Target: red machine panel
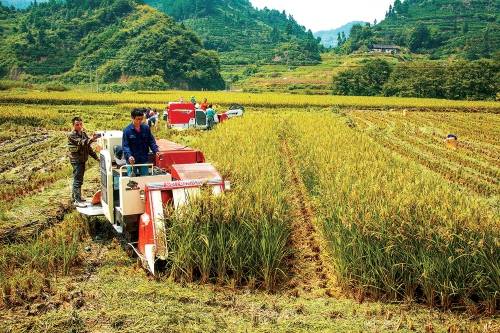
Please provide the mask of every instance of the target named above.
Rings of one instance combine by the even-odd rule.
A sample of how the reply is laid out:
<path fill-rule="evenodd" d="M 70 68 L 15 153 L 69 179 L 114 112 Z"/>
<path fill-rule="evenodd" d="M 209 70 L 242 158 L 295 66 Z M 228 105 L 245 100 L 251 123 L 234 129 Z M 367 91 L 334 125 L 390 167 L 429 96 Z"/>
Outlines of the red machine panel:
<path fill-rule="evenodd" d="M 222 114 L 218 114 L 218 119 L 220 124 L 221 123 L 227 120 L 228 120 L 228 118 L 227 114 L 223 113 Z"/>
<path fill-rule="evenodd" d="M 188 147 L 166 140 L 157 140 L 157 144 L 160 152 L 159 156 L 156 156 L 156 166 L 170 172 L 174 164 L 183 164 L 204 163 L 205 159 L 203 154 L 201 151 Z"/>
<path fill-rule="evenodd" d="M 170 103 L 168 109 L 168 121 L 170 125 L 183 124 L 189 124 L 190 119 L 195 119 L 195 106 L 191 103 Z"/>
<path fill-rule="evenodd" d="M 151 215 L 150 209 L 147 209 L 147 213 L 141 215 L 139 219 L 139 230 L 138 249 L 141 254 L 145 254 L 145 244 L 155 244 L 154 233 L 154 227 L 153 222 L 151 219 Z M 149 201 L 146 206 L 149 207 Z"/>

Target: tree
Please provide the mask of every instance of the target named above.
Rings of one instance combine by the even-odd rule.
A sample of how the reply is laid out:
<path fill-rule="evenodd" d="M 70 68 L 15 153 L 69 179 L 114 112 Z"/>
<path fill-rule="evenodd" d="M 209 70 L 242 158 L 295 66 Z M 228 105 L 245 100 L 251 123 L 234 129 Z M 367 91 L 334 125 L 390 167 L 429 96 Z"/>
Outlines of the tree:
<path fill-rule="evenodd" d="M 44 46 L 44 45 L 46 41 L 46 34 L 44 29 L 40 29 L 38 32 L 37 40 L 37 44 L 40 46 Z"/>
<path fill-rule="evenodd" d="M 393 8 L 393 12 L 396 14 L 400 14 L 401 12 L 402 5 L 401 0 L 395 0 Z"/>
<path fill-rule="evenodd" d="M 462 33 L 465 34 L 469 32 L 469 25 L 467 21 L 464 21 L 462 28 Z"/>
<path fill-rule="evenodd" d="M 270 38 L 272 43 L 278 43 L 280 40 L 280 33 L 277 27 L 275 26 L 273 26 L 273 28 L 271 32 Z"/>
<path fill-rule="evenodd" d="M 365 62 L 360 68 L 352 69 L 342 72 L 334 78 L 333 83 L 334 88 L 333 90 L 334 94 L 342 95 L 365 96 L 373 96 L 381 94 L 384 85 L 388 80 L 392 70 L 391 66 L 387 61 L 380 59 L 376 59 Z"/>
<path fill-rule="evenodd" d="M 426 25 L 420 23 L 412 32 L 409 38 L 408 45 L 408 46 L 412 52 L 416 52 L 424 48 L 430 44 L 430 32 Z"/>
<path fill-rule="evenodd" d="M 494 99 L 500 88 L 500 63 L 489 60 L 480 60 L 471 62 L 461 61 L 448 66 L 446 72 L 446 80 L 444 84 L 445 93 L 445 97 L 449 99 L 460 99 L 475 100 Z"/>
<path fill-rule="evenodd" d="M 346 42 L 347 39 L 344 31 L 340 32 L 339 32 L 337 36 L 337 47 L 339 47 L 343 46 Z"/>
<path fill-rule="evenodd" d="M 26 35 L 26 40 L 28 43 L 28 45 L 31 45 L 35 43 L 35 40 L 32 33 L 30 32 L 32 31 L 28 31 Z"/>
<path fill-rule="evenodd" d="M 386 16 L 384 17 L 388 18 L 391 18 L 393 15 L 394 14 L 393 7 L 394 6 L 390 5 L 388 11 L 387 13 L 386 11 Z"/>

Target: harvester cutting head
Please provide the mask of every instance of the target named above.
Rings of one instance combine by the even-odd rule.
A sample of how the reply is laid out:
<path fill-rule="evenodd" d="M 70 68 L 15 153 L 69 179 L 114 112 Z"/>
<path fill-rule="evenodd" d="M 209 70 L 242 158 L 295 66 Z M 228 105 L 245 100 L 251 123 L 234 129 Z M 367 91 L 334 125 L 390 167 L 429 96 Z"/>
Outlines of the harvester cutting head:
<path fill-rule="evenodd" d="M 205 157 L 201 151 L 184 146 L 165 140 L 158 140 L 159 154 L 151 158 L 152 163 L 143 165 L 148 169 L 147 175 L 134 177 L 129 175 L 130 166 L 121 166 L 116 163 L 114 146 L 121 145 L 116 132 L 104 132 L 97 144 L 102 148 L 100 152 L 101 200 L 99 204 L 77 209 L 83 214 L 92 216 L 103 215 L 110 221 L 117 233 L 124 237 L 138 255 L 144 265 L 151 273 L 155 274 L 155 263 L 159 260 L 168 260 L 168 243 L 165 237 L 164 215 L 166 211 L 166 206 L 176 209 L 188 203 L 190 199 L 198 196 L 202 188 L 211 188 L 211 192 L 215 195 L 219 195 L 229 188 L 229 182 L 224 181 L 213 165 L 205 162 Z"/>

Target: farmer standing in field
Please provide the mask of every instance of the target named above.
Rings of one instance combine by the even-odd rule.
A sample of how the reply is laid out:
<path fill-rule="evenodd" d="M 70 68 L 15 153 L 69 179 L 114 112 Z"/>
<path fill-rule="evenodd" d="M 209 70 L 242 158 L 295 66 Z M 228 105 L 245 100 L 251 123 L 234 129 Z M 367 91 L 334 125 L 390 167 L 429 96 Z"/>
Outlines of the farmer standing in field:
<path fill-rule="evenodd" d="M 68 146 L 70 162 L 73 168 L 73 175 L 72 198 L 74 206 L 83 208 L 87 206 L 86 201 L 82 199 L 81 192 L 81 188 L 83 184 L 85 169 L 88 158 L 90 156 L 98 161 L 99 159 L 97 155 L 90 145 L 97 140 L 98 136 L 96 133 L 90 138 L 83 129 L 83 120 L 79 117 L 75 117 L 72 119 L 73 131 L 68 136 Z"/>
<path fill-rule="evenodd" d="M 134 167 L 135 164 L 145 164 L 149 163 L 149 150 L 156 154 L 159 152 L 158 146 L 149 126 L 143 124 L 144 116 L 140 109 L 134 109 L 131 113 L 132 123 L 123 130 L 122 144 L 126 162 L 130 166 L 127 168 L 129 176 L 133 174 L 143 176 L 148 175 L 148 167 L 144 166 Z"/>
<path fill-rule="evenodd" d="M 208 98 L 204 98 L 203 102 L 200 107 L 203 111 L 206 111 L 209 105 L 207 99 Z"/>
<path fill-rule="evenodd" d="M 207 107 L 209 108 L 206 110 L 207 123 L 208 129 L 212 129 L 214 125 L 215 121 L 215 117 L 216 113 L 211 104 Z"/>

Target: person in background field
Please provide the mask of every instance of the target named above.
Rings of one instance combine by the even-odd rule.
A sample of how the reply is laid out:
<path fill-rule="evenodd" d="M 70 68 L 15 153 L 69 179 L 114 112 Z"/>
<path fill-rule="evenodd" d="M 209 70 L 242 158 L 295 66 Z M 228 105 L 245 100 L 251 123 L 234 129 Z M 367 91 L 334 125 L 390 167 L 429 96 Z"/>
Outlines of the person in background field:
<path fill-rule="evenodd" d="M 153 116 L 155 120 L 154 121 L 154 127 L 152 127 L 156 130 L 158 128 L 159 116 L 159 112 L 155 109 L 153 112 Z"/>
<path fill-rule="evenodd" d="M 191 103 L 194 105 L 196 105 L 197 101 L 196 103 L 196 99 L 193 95 L 191 98 Z"/>
<path fill-rule="evenodd" d="M 214 125 L 215 121 L 215 114 L 216 114 L 211 104 L 207 107 L 209 108 L 206 110 L 207 123 L 208 129 L 212 129 Z"/>
<path fill-rule="evenodd" d="M 129 176 L 133 174 L 143 176 L 148 174 L 148 167 L 146 166 L 134 167 L 135 164 L 147 164 L 149 161 L 149 150 L 156 154 L 159 152 L 158 146 L 149 126 L 143 124 L 144 116 L 140 109 L 134 109 L 131 113 L 132 123 L 123 130 L 123 135 L 122 144 L 123 150 L 127 164 L 131 166 L 127 168 Z"/>
<path fill-rule="evenodd" d="M 214 104 L 212 108 L 214 112 L 214 123 L 217 124 L 219 123 L 218 112 L 219 106 L 215 104 Z"/>
<path fill-rule="evenodd" d="M 207 99 L 206 97 L 203 101 L 203 102 L 200 107 L 203 111 L 206 111 L 209 106 L 207 100 Z"/>
<path fill-rule="evenodd" d="M 158 116 L 158 112 L 155 110 L 150 110 L 149 116 L 147 122 L 149 127 L 155 129 L 157 128 Z"/>
<path fill-rule="evenodd" d="M 148 108 L 146 108 L 144 112 L 145 120 L 146 118 L 146 123 L 147 123 L 149 127 L 150 125 L 150 118 L 152 115 L 152 110 L 151 110 Z"/>
<path fill-rule="evenodd" d="M 165 123 L 165 126 L 168 127 L 168 105 L 167 108 L 165 108 L 163 112 L 162 119 Z"/>
<path fill-rule="evenodd" d="M 68 136 L 68 143 L 69 157 L 73 170 L 73 175 L 72 198 L 74 206 L 82 208 L 87 206 L 86 201 L 82 199 L 81 192 L 81 188 L 83 184 L 86 164 L 89 156 L 98 161 L 99 159 L 95 151 L 92 149 L 91 144 L 96 141 L 99 136 L 95 134 L 90 138 L 83 129 L 83 120 L 79 117 L 74 117 L 72 120 L 73 130 Z"/>
<path fill-rule="evenodd" d="M 184 98 L 182 97 L 180 97 L 179 101 L 180 103 L 184 103 Z"/>

